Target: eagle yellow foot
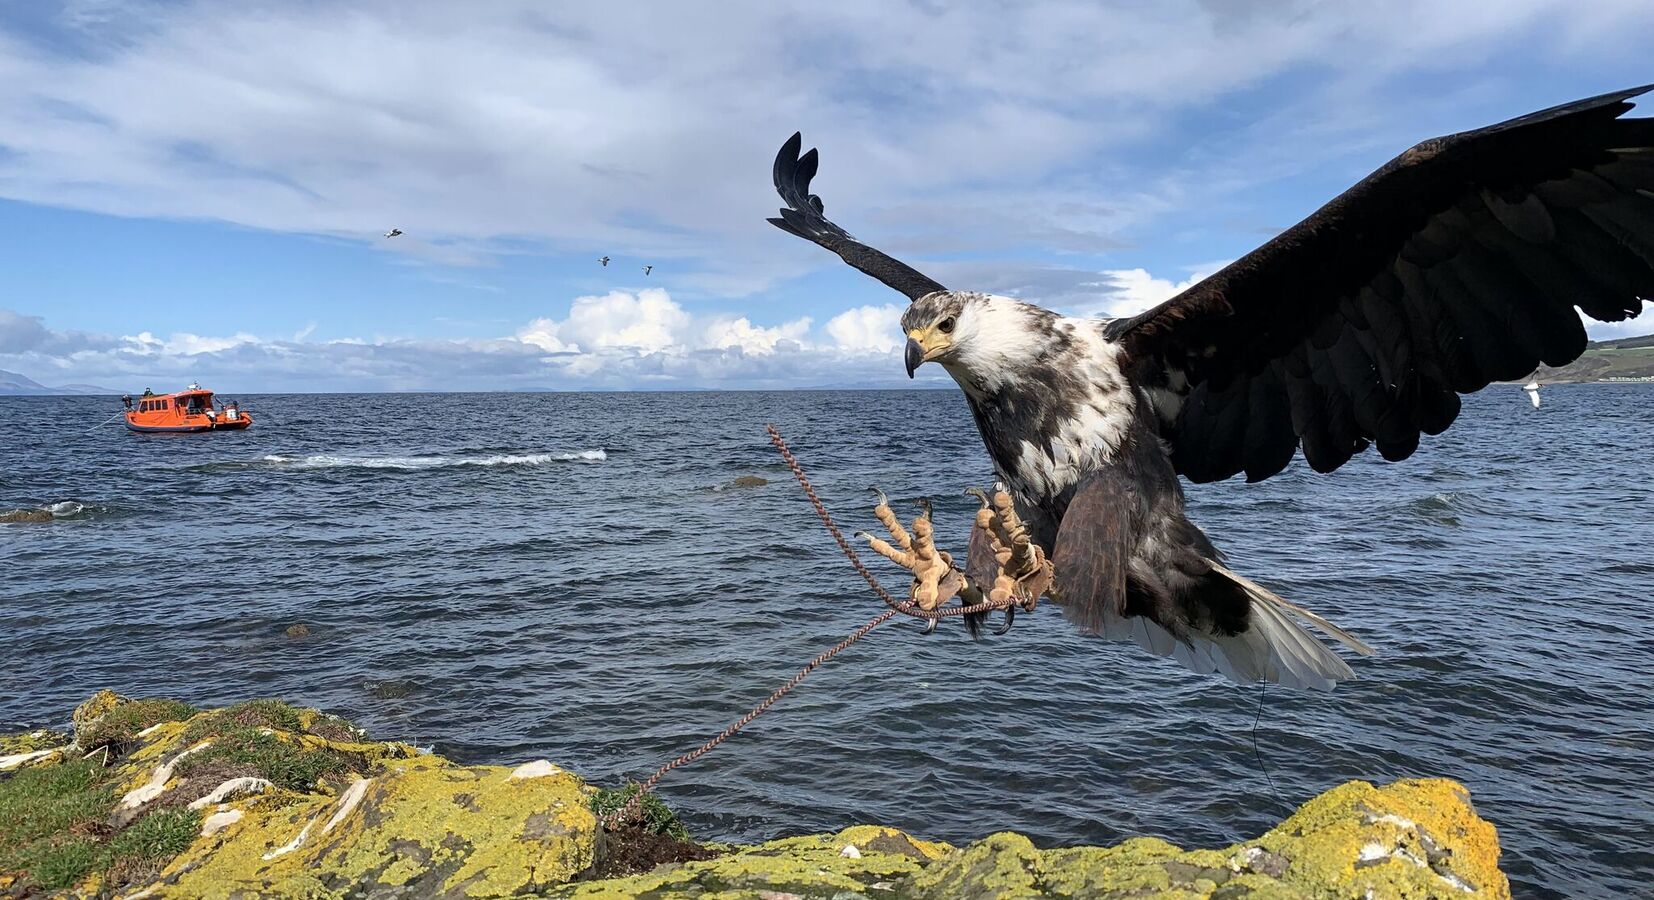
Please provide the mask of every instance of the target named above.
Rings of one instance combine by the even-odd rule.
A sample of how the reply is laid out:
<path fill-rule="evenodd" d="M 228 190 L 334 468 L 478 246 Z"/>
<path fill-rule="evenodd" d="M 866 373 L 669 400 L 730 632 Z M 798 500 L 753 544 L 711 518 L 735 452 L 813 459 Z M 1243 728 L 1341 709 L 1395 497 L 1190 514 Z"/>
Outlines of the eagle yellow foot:
<path fill-rule="evenodd" d="M 1053 569 L 1042 548 L 1033 543 L 1025 525 L 1016 512 L 1012 495 L 997 485 L 992 495 L 975 487 L 965 492 L 977 497 L 982 505 L 976 514 L 966 568 L 967 575 L 973 584 L 982 589 L 987 600 L 997 603 L 1013 602 L 1005 607 L 1005 620 L 993 633 L 1002 636 L 1012 628 L 1017 608 L 1033 611 L 1040 597 L 1049 590 L 1053 581 Z"/>
<path fill-rule="evenodd" d="M 966 491 L 983 502 L 973 525 L 965 567 L 961 571 L 950 554 L 936 547 L 929 501 L 920 501 L 921 514 L 906 529 L 891 509 L 887 497 L 875 487 L 878 502 L 873 512 L 892 539 L 887 541 L 862 531 L 857 534 L 876 552 L 908 570 L 913 575 L 908 597 L 921 609 L 931 612 L 959 594 L 967 606 L 989 600 L 1006 605 L 1005 622 L 993 632 L 1002 636 L 1011 628 L 1017 607 L 1032 611 L 1039 597 L 1051 587 L 1053 569 L 1040 547 L 1032 542 L 1009 494 L 1000 488 L 991 495 L 976 488 Z M 974 638 L 987 613 L 976 613 L 963 617 Z M 939 620 L 930 619 L 923 633 L 933 633 Z"/>
<path fill-rule="evenodd" d="M 856 536 L 867 540 L 871 549 L 906 569 L 913 575 L 908 598 L 922 610 L 933 611 L 958 594 L 965 585 L 963 576 L 954 565 L 952 555 L 935 547 L 929 500 L 918 501 L 922 513 L 911 523 L 911 530 L 905 528 L 891 508 L 885 493 L 874 487 L 878 500 L 873 512 L 892 540 L 887 541 L 866 532 L 858 532 Z M 935 632 L 939 619 L 929 619 L 922 633 L 927 634 Z"/>

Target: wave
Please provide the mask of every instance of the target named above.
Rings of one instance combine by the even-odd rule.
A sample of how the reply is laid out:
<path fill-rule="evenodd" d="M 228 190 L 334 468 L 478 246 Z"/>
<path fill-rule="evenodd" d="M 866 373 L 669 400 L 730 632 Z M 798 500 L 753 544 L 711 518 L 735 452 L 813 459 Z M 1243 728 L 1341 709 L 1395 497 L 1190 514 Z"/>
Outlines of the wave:
<path fill-rule="evenodd" d="M 607 459 L 607 453 L 602 448 L 575 452 L 553 453 L 502 454 L 474 457 L 448 456 L 396 456 L 356 457 L 321 454 L 298 456 L 274 454 L 264 456 L 261 462 L 280 467 L 298 469 L 357 468 L 404 470 L 418 470 L 459 467 L 535 466 L 561 462 L 599 462 Z"/>

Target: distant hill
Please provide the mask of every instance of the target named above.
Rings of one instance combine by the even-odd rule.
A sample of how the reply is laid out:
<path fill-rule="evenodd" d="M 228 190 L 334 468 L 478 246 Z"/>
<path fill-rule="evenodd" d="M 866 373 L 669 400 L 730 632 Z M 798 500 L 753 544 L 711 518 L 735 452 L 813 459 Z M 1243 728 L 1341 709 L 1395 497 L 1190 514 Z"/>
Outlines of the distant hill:
<path fill-rule="evenodd" d="M 115 395 L 121 392 L 89 384 L 73 384 L 56 387 L 46 387 L 19 373 L 0 370 L 0 396 L 39 395 Z"/>
<path fill-rule="evenodd" d="M 1654 380 L 1654 334 L 1637 337 L 1590 343 L 1585 353 L 1578 360 L 1559 368 L 1541 367 L 1535 376 L 1542 382 L 1589 382 L 1631 380 Z"/>

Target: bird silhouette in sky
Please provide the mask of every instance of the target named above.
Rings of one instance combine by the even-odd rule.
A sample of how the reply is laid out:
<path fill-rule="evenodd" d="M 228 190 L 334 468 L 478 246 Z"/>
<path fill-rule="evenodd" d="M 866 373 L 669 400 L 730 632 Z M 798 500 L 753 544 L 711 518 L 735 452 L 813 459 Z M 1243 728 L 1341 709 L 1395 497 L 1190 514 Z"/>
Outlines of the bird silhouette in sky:
<path fill-rule="evenodd" d="M 610 257 L 606 256 L 601 257 L 599 261 L 602 266 L 607 267 L 610 261 Z"/>
<path fill-rule="evenodd" d="M 652 265 L 647 265 L 643 267 L 643 271 L 646 276 L 649 275 L 653 267 Z"/>
<path fill-rule="evenodd" d="M 402 230 L 398 228 L 393 228 L 383 234 L 384 238 L 393 238 L 403 234 Z"/>

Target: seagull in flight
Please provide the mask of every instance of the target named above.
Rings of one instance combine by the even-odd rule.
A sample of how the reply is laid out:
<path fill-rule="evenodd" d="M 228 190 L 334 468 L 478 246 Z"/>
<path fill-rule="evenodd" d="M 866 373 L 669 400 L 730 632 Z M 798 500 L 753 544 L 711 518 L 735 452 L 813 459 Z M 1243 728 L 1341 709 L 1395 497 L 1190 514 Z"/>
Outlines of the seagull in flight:
<path fill-rule="evenodd" d="M 383 234 L 384 238 L 393 238 L 402 235 L 403 231 L 398 228 L 393 228 Z"/>
<path fill-rule="evenodd" d="M 606 256 L 600 258 L 599 262 L 603 267 L 607 267 L 610 261 L 610 257 Z"/>
<path fill-rule="evenodd" d="M 646 265 L 643 267 L 643 271 L 646 276 L 649 275 L 652 270 L 653 266 L 651 265 Z"/>

